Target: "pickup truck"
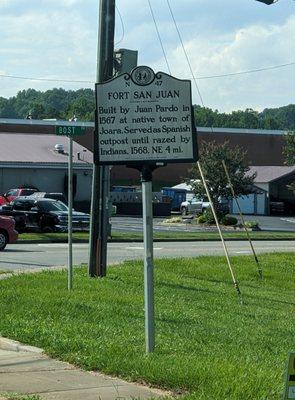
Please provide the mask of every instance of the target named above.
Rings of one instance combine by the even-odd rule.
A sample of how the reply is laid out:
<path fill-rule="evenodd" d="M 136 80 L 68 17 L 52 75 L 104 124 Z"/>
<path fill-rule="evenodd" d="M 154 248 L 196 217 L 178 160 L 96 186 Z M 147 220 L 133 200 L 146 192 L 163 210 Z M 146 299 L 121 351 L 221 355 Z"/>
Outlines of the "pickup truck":
<path fill-rule="evenodd" d="M 15 189 L 11 189 L 9 190 L 5 193 L 1 195 L 0 196 L 0 206 L 3 205 L 9 204 L 12 201 L 17 197 L 22 196 L 27 196 L 31 195 L 35 192 L 37 192 L 37 189 L 31 188 L 19 188 Z"/>
<path fill-rule="evenodd" d="M 205 199 L 197 199 L 196 197 L 192 197 L 187 200 L 182 202 L 180 206 L 180 210 L 182 215 L 184 216 L 190 214 L 202 214 L 209 206 L 210 208 L 210 203 Z"/>
<path fill-rule="evenodd" d="M 35 232 L 67 232 L 68 228 L 68 207 L 61 201 L 48 198 L 44 198 L 29 196 L 22 196 L 24 197 L 19 197 L 14 200 L 8 205 L 2 207 L 7 215 L 14 216 L 23 214 L 26 218 L 26 231 Z M 89 230 L 90 218 L 89 214 L 84 213 L 73 210 L 72 217 L 72 227 L 73 231 Z"/>
<path fill-rule="evenodd" d="M 13 219 L 13 218 L 5 216 L 0 216 L 0 251 L 3 251 L 8 243 L 13 243 L 17 241 L 18 237 L 18 233 L 15 229 L 15 223 Z"/>

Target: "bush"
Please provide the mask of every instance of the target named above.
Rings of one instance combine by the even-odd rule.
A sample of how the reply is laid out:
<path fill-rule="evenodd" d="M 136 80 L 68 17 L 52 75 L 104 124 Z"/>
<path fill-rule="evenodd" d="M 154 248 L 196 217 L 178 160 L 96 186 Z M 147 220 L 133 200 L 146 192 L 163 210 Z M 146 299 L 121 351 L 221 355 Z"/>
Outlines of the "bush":
<path fill-rule="evenodd" d="M 215 221 L 213 213 L 211 207 L 209 207 L 204 211 L 203 215 L 205 219 L 205 222 L 209 224 L 215 224 Z"/>
<path fill-rule="evenodd" d="M 206 219 L 204 215 L 201 215 L 197 217 L 197 223 L 202 224 L 204 224 L 206 221 Z"/>
<path fill-rule="evenodd" d="M 227 216 L 223 216 L 220 222 L 221 222 L 222 225 L 228 226 L 232 226 L 236 225 L 238 221 L 237 218 L 226 215 Z"/>
<path fill-rule="evenodd" d="M 245 224 L 246 228 L 252 229 L 256 229 L 259 230 L 260 228 L 259 229 L 259 225 L 258 221 L 254 221 L 253 219 L 253 221 L 249 220 L 250 221 L 245 221 Z"/>
<path fill-rule="evenodd" d="M 162 222 L 164 223 L 168 223 L 166 224 L 173 223 L 180 223 L 182 222 L 182 218 L 180 217 L 172 217 L 167 219 L 166 219 Z"/>

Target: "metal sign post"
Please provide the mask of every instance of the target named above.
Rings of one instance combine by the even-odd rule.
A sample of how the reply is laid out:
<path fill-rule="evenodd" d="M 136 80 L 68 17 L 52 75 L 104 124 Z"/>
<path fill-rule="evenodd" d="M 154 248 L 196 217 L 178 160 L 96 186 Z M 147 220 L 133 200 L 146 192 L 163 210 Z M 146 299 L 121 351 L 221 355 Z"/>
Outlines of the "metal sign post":
<path fill-rule="evenodd" d="M 69 145 L 68 158 L 68 290 L 72 290 L 73 284 L 73 263 L 72 240 L 72 222 L 73 200 L 73 141 L 72 137 L 78 135 L 83 135 L 86 131 L 86 127 L 82 126 L 72 125 L 57 125 L 55 128 L 56 135 L 61 136 L 67 136 Z M 62 153 L 66 155 L 68 153 Z"/>
<path fill-rule="evenodd" d="M 144 288 L 146 353 L 154 352 L 155 346 L 154 303 L 153 229 L 152 190 L 152 171 L 157 168 L 169 162 L 194 162 L 197 157 L 197 139 L 193 115 L 191 95 L 191 82 L 187 80 L 181 80 L 161 72 L 156 73 L 150 68 L 146 66 L 139 66 L 130 73 L 125 73 L 106 82 L 96 84 L 96 136 L 95 162 L 99 165 L 125 165 L 129 167 L 138 169 L 141 173 L 143 204 L 144 262 Z"/>
<path fill-rule="evenodd" d="M 144 293 L 145 315 L 145 327 L 146 349 L 147 353 L 153 352 L 155 347 L 155 338 L 154 315 L 154 276 L 153 253 L 153 220 L 152 197 L 152 170 L 148 167 L 143 167 L 141 174 L 143 209 L 143 222 L 144 244 Z"/>
<path fill-rule="evenodd" d="M 71 290 L 73 286 L 73 268 L 72 245 L 72 220 L 73 198 L 73 139 L 69 136 L 69 145 L 68 168 L 68 290 Z"/>

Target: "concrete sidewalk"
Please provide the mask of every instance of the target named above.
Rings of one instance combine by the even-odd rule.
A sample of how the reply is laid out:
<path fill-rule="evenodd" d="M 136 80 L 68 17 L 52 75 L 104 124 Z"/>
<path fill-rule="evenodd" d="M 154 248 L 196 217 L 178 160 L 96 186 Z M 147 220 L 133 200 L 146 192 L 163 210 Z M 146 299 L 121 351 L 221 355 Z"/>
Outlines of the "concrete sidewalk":
<path fill-rule="evenodd" d="M 46 400 L 86 400 L 141 399 L 145 399 L 170 395 L 164 392 L 139 385 L 126 382 L 116 378 L 112 378 L 99 373 L 94 373 L 82 371 L 67 363 L 54 360 L 43 354 L 41 349 L 22 346 L 17 342 L 11 341 L 0 337 L 0 399 L 2 393 L 35 394 Z"/>

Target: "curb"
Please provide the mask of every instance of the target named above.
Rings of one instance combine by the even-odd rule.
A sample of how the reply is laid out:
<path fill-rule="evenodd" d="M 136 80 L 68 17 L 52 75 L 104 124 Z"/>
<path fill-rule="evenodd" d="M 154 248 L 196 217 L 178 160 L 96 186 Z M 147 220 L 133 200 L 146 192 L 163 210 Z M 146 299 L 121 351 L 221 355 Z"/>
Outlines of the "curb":
<path fill-rule="evenodd" d="M 35 346 L 24 345 L 20 342 L 9 339 L 8 338 L 0 337 L 0 349 L 3 350 L 19 352 L 29 352 L 36 353 L 40 354 L 44 352 L 44 350 L 40 348 L 34 347 Z"/>
<path fill-rule="evenodd" d="M 220 242 L 220 238 L 180 238 L 176 239 L 172 238 L 154 238 L 153 241 L 156 242 Z M 65 244 L 69 242 L 65 241 L 44 241 L 40 240 L 40 241 L 25 239 L 17 241 L 17 244 L 46 244 L 63 243 Z M 250 239 L 253 241 L 295 241 L 295 235 L 294 238 L 290 237 L 283 238 L 264 238 L 256 237 Z M 129 240 L 115 239 L 109 240 L 108 243 L 143 243 L 143 239 L 134 238 Z M 230 238 L 224 237 L 225 241 L 248 241 L 248 239 L 243 237 L 239 238 Z M 88 241 L 75 241 L 74 239 L 73 244 L 78 243 L 88 243 Z"/>

